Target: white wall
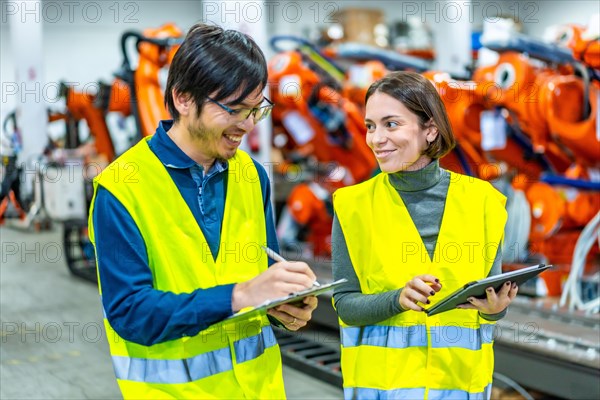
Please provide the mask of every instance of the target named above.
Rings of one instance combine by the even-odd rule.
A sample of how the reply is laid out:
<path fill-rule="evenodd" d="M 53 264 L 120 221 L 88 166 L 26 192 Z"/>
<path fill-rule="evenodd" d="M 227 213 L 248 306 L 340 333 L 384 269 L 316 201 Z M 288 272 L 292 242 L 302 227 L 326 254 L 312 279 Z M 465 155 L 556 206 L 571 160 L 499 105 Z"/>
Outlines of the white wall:
<path fill-rule="evenodd" d="M 42 18 L 44 22 L 44 75 L 46 82 L 52 83 L 64 80 L 78 82 L 82 85 L 102 79 L 109 80 L 121 62 L 119 39 L 122 32 L 129 29 L 141 30 L 150 27 L 155 27 L 172 20 L 185 31 L 194 23 L 200 20 L 208 20 L 218 23 L 232 16 L 241 20 L 267 20 L 269 34 L 289 34 L 304 35 L 332 22 L 332 13 L 337 10 L 350 7 L 361 7 L 383 9 L 388 23 L 415 16 L 430 24 L 435 33 L 437 19 L 448 17 L 453 18 L 451 9 L 426 1 L 396 1 L 378 0 L 374 1 L 340 0 L 301 1 L 267 0 L 258 15 L 255 1 L 231 1 L 225 8 L 215 1 L 184 0 L 166 1 L 142 0 L 132 1 L 42 0 L 42 9 L 27 14 L 24 0 L 1 0 L 0 55 L 0 70 L 2 83 L 14 81 L 14 67 L 11 55 L 11 42 L 6 21 L 8 12 L 15 12 L 15 4 L 22 18 Z M 517 15 L 524 23 L 525 32 L 540 37 L 547 26 L 566 22 L 587 23 L 589 16 L 599 9 L 597 0 L 561 1 L 539 1 L 478 0 L 470 3 L 472 14 L 461 16 L 470 20 L 475 28 L 480 26 L 484 17 L 494 18 L 498 11 L 506 15 Z M 14 108 L 14 98 L 2 95 L 1 117 Z M 268 57 L 271 53 L 270 49 L 264 49 Z"/>
<path fill-rule="evenodd" d="M 78 81 L 96 80 L 100 78 L 110 80 L 113 72 L 118 68 L 122 60 L 120 48 L 120 38 L 122 33 L 127 30 L 141 31 L 147 28 L 155 28 L 167 22 L 175 22 L 184 32 L 200 18 L 201 7 L 198 1 L 147 1 L 100 2 L 86 1 L 81 3 L 93 3 L 101 5 L 102 14 L 97 23 L 87 16 L 87 21 L 79 14 L 75 13 L 74 23 L 70 23 L 66 17 L 58 23 L 46 23 L 44 28 L 47 34 L 44 46 L 44 56 L 47 77 L 50 81 L 68 78 Z"/>
<path fill-rule="evenodd" d="M 418 0 L 411 1 L 377 0 L 371 1 L 344 0 L 330 1 L 273 1 L 280 4 L 274 8 L 276 17 L 287 16 L 276 20 L 270 32 L 278 34 L 300 34 L 328 24 L 328 16 L 333 10 L 347 8 L 363 8 L 380 9 L 384 11 L 387 23 L 404 19 L 415 16 L 427 23 L 435 30 L 437 21 L 446 18 L 452 20 L 456 19 L 452 3 L 467 6 L 468 12 L 463 14 L 461 18 L 468 18 L 475 28 L 481 27 L 484 18 L 495 19 L 499 14 L 507 16 L 517 16 L 523 23 L 525 32 L 537 37 L 541 37 L 545 28 L 550 25 L 569 23 L 577 23 L 586 24 L 591 14 L 600 12 L 600 7 L 597 0 L 558 1 L 554 0 L 475 0 L 471 1 L 459 0 L 438 1 L 436 6 L 433 1 Z M 300 6 L 302 13 L 301 18 L 297 20 L 293 11 Z"/>
<path fill-rule="evenodd" d="M 584 0 L 564 2 L 556 1 L 541 1 L 537 0 L 535 4 L 539 5 L 539 10 L 535 14 L 531 14 L 531 18 L 524 19 L 524 28 L 526 32 L 533 36 L 542 37 L 545 28 L 552 25 L 572 23 L 587 25 L 592 14 L 596 14 L 600 13 L 600 3 L 596 0 Z M 531 7 L 524 16 L 527 17 L 532 11 Z"/>
<path fill-rule="evenodd" d="M 43 73 L 45 85 L 42 89 L 41 97 L 46 99 L 50 106 L 57 104 L 54 89 L 61 80 L 75 82 L 82 87 L 87 84 L 92 85 L 100 79 L 111 82 L 113 73 L 121 64 L 120 36 L 126 30 L 140 30 L 157 27 L 167 22 L 175 22 L 184 32 L 201 18 L 202 4 L 197 0 L 155 1 L 151 0 L 133 1 L 97 1 L 83 0 L 61 1 L 43 0 L 41 8 L 37 10 L 27 6 L 26 1 L 2 0 L 0 5 L 1 37 L 0 69 L 3 86 L 15 80 L 15 68 L 11 54 L 11 40 L 7 22 L 9 13 L 17 13 L 21 18 L 28 19 L 38 18 L 43 22 Z M 19 96 L 8 96 L 3 93 L 0 116 L 3 120 L 5 115 L 15 108 Z"/>
<path fill-rule="evenodd" d="M 569 1 L 541 0 L 513 1 L 505 0 L 479 0 L 480 5 L 474 8 L 481 11 L 475 13 L 474 28 L 480 28 L 485 17 L 493 21 L 499 9 L 505 16 L 515 17 L 523 24 L 523 33 L 539 38 L 542 38 L 545 29 L 550 26 L 571 23 L 586 25 L 591 15 L 595 13 L 600 13 L 600 6 L 597 0 L 573 0 Z"/>

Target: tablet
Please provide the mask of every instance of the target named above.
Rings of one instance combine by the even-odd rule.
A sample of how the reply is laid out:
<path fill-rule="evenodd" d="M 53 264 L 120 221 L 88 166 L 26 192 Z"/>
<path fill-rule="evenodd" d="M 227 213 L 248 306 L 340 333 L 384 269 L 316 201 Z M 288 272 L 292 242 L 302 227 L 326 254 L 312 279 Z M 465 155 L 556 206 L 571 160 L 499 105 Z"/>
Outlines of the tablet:
<path fill-rule="evenodd" d="M 247 318 L 255 315 L 258 313 L 283 304 L 290 303 L 300 303 L 306 297 L 319 295 L 329 291 L 347 282 L 347 279 L 341 279 L 331 283 L 313 287 L 279 298 L 265 301 L 265 302 L 255 307 L 245 309 L 227 318 L 226 321 L 229 320 L 241 318 Z"/>
<path fill-rule="evenodd" d="M 508 281 L 517 283 L 519 285 L 532 278 L 544 271 L 552 267 L 552 265 L 540 264 L 508 272 L 465 284 L 464 286 L 446 297 L 436 304 L 428 309 L 423 311 L 429 316 L 454 309 L 459 305 L 468 303 L 468 297 L 474 297 L 482 299 L 486 297 L 486 289 L 491 286 L 497 291 L 501 288 L 504 283 Z"/>

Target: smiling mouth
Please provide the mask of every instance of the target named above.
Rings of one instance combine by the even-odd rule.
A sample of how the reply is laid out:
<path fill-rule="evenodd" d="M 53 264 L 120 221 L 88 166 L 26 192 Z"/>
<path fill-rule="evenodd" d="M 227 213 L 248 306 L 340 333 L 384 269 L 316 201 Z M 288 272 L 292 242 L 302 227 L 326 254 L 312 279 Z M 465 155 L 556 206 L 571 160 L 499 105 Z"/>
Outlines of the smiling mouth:
<path fill-rule="evenodd" d="M 237 136 L 226 134 L 224 134 L 224 137 L 228 140 L 232 142 L 239 143 L 240 143 L 243 137 L 244 136 Z"/>
<path fill-rule="evenodd" d="M 379 150 L 375 151 L 375 156 L 378 158 L 383 158 L 387 156 L 395 151 L 395 149 L 391 150 Z"/>

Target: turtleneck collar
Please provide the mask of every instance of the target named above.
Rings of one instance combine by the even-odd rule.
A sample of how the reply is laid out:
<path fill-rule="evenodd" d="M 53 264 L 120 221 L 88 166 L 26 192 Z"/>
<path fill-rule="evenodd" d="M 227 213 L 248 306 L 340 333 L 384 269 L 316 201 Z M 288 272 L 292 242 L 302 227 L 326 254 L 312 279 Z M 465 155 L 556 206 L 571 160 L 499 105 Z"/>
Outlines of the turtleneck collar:
<path fill-rule="evenodd" d="M 389 174 L 389 181 L 394 188 L 399 191 L 412 192 L 425 190 L 434 186 L 442 179 L 443 171 L 439 166 L 439 160 L 433 160 L 432 162 L 422 169 L 415 171 L 401 171 Z"/>

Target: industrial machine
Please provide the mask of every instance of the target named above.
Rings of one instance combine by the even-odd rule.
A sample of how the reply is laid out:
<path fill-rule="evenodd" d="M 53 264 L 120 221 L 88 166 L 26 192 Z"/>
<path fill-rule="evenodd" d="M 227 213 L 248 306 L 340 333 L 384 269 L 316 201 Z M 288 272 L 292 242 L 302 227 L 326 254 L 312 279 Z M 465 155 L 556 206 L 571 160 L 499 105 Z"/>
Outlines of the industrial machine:
<path fill-rule="evenodd" d="M 67 106 L 72 115 L 86 120 L 95 139 L 97 152 L 106 159 L 104 166 L 114 159 L 116 154 L 107 123 L 107 114 L 117 113 L 124 117 L 134 115 L 137 129 L 131 145 L 143 137 L 152 135 L 159 121 L 170 118 L 164 106 L 164 83 L 165 73 L 182 39 L 183 34 L 180 29 L 173 24 L 166 24 L 158 28 L 145 30 L 141 33 L 132 31 L 125 32 L 120 40 L 123 62 L 112 85 L 101 85 L 101 90 L 94 98 L 67 89 Z M 88 236 L 88 224 L 87 215 L 82 218 L 65 221 L 63 239 L 68 267 L 74 275 L 93 281 L 97 279 L 94 251 Z M 133 66 L 129 55 L 131 42 L 139 55 L 137 67 Z M 91 179 L 88 183 L 87 198 L 87 211 L 92 194 Z M 97 174 L 102 169 L 96 169 Z"/>
<path fill-rule="evenodd" d="M 529 252 L 542 256 L 544 260 L 555 265 L 557 269 L 552 276 L 545 273 L 548 295 L 559 295 L 561 286 L 568 274 L 575 255 L 576 242 L 583 229 L 600 210 L 600 183 L 598 179 L 598 170 L 600 159 L 600 139 L 596 132 L 598 109 L 598 88 L 592 84 L 588 67 L 575 61 L 569 50 L 518 35 L 499 41 L 489 40 L 483 44 L 501 53 L 496 65 L 475 71 L 474 80 L 481 85 L 495 84 L 495 94 L 486 93 L 485 99 L 489 107 L 507 110 L 513 125 L 526 136 L 534 153 L 543 161 L 539 176 L 530 176 L 512 185 L 524 191 L 531 209 L 531 226 L 529 238 Z M 586 256 L 589 275 L 598 272 L 598 264 L 592 260 L 598 252 L 597 246 L 592 246 Z"/>

